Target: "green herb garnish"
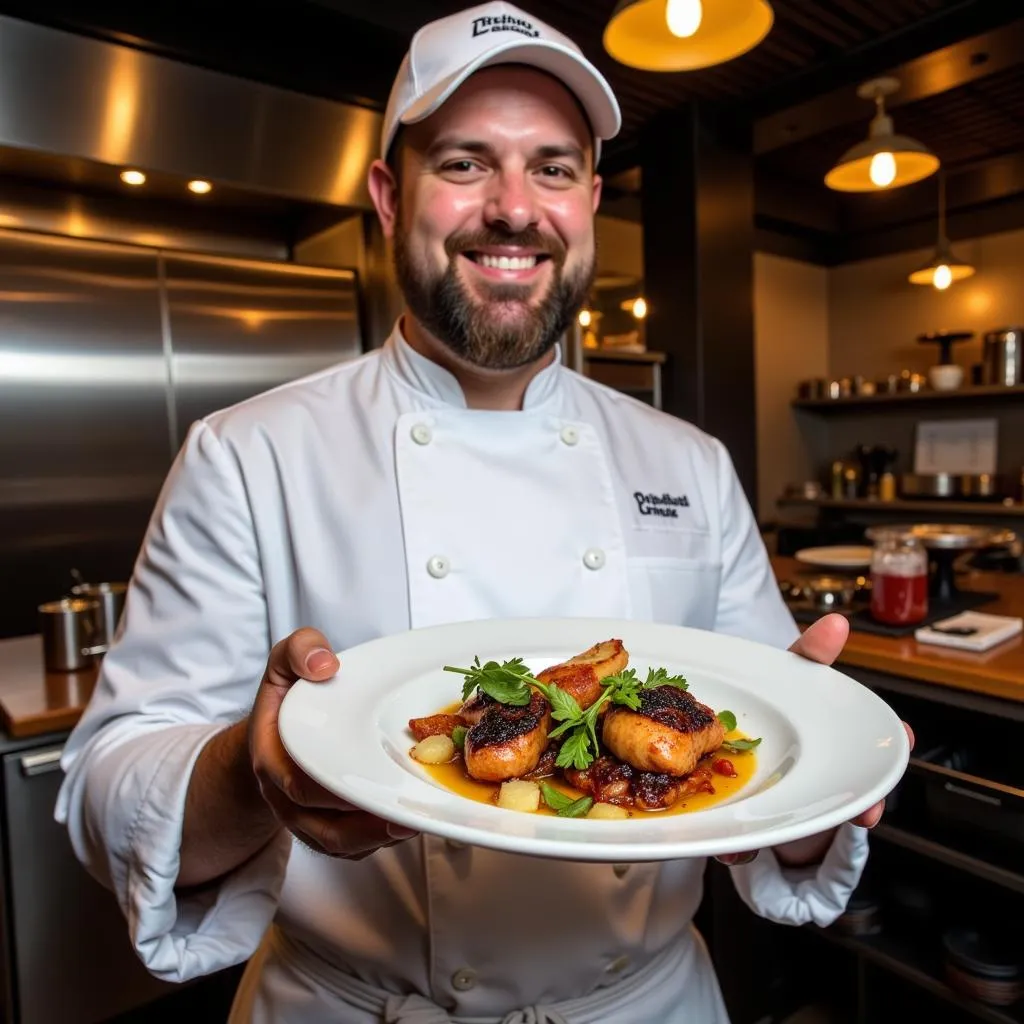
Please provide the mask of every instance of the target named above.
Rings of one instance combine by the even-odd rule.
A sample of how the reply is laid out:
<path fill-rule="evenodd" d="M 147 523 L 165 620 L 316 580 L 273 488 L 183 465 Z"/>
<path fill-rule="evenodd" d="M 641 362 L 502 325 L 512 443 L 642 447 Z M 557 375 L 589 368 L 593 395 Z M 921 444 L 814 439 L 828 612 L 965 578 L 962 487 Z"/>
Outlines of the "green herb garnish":
<path fill-rule="evenodd" d="M 761 738 L 751 739 L 744 739 L 739 738 L 732 740 L 722 742 L 722 749 L 732 753 L 738 753 L 747 752 L 757 747 L 761 742 Z M 737 728 L 737 720 L 735 714 L 728 710 L 722 710 L 717 716 L 728 734 Z"/>
<path fill-rule="evenodd" d="M 443 670 L 465 675 L 462 697 L 466 701 L 476 688 L 501 703 L 519 706 L 526 706 L 530 700 L 530 689 L 528 684 L 536 683 L 520 657 L 500 664 L 493 660 L 481 665 L 477 656 L 471 668 L 464 668 L 445 666 Z"/>
<path fill-rule="evenodd" d="M 466 726 L 454 726 L 451 736 L 452 741 L 455 747 L 460 750 L 464 749 L 465 738 L 468 730 L 467 730 Z"/>
<path fill-rule="evenodd" d="M 546 783 L 541 782 L 540 787 L 543 799 L 549 808 L 555 811 L 557 815 L 564 817 L 577 817 L 586 814 L 594 802 L 588 795 L 575 800 Z"/>

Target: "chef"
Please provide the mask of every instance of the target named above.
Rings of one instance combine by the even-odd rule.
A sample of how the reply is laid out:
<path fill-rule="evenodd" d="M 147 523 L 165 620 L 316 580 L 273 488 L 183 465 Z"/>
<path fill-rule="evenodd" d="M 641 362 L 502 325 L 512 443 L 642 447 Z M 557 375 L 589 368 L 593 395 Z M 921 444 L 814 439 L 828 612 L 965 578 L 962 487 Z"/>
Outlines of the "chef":
<path fill-rule="evenodd" d="M 752 638 L 829 662 L 843 646 L 845 622 L 826 618 L 801 638 L 779 595 L 756 524 L 723 444 L 691 426 L 565 369 L 558 344 L 594 279 L 599 147 L 619 130 L 620 112 L 608 85 L 573 42 L 508 3 L 489 3 L 428 24 L 416 34 L 395 81 L 368 185 L 395 258 L 407 310 L 379 349 L 195 422 L 159 497 L 134 573 L 117 642 L 106 657 L 94 696 L 66 747 L 57 816 L 67 827 L 77 856 L 117 897 L 139 958 L 161 979 L 183 981 L 249 960 L 230 1020 L 236 1024 L 541 1024 L 725 1024 L 727 1017 L 706 949 L 691 922 L 702 896 L 703 859 L 653 864 L 567 863 L 468 847 L 409 831 L 349 807 L 305 777 L 284 753 L 277 731 L 277 707 L 295 678 L 328 679 L 340 670 L 332 651 L 411 628 L 495 616 L 606 616 L 682 624 Z M 779 923 L 827 925 L 841 913 L 863 870 L 873 812 L 824 836 L 731 860 L 734 885 L 753 911 Z"/>

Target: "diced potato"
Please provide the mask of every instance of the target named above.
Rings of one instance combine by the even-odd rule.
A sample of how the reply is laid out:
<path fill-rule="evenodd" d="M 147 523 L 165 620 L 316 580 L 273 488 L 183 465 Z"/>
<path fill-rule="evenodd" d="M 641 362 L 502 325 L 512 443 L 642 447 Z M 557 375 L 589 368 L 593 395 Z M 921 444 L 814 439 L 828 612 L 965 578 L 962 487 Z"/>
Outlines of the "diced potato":
<path fill-rule="evenodd" d="M 422 763 L 429 764 L 445 764 L 453 758 L 455 751 L 454 743 L 448 735 L 433 735 L 425 738 L 416 744 L 412 751 L 413 757 Z"/>
<path fill-rule="evenodd" d="M 535 782 L 526 780 L 514 780 L 502 783 L 498 797 L 498 806 L 506 809 L 530 813 L 538 811 L 541 794 L 539 786 Z"/>
<path fill-rule="evenodd" d="M 625 819 L 629 817 L 629 813 L 625 808 L 612 804 L 604 802 L 595 802 L 586 816 L 592 819 L 604 819 L 608 820 Z"/>

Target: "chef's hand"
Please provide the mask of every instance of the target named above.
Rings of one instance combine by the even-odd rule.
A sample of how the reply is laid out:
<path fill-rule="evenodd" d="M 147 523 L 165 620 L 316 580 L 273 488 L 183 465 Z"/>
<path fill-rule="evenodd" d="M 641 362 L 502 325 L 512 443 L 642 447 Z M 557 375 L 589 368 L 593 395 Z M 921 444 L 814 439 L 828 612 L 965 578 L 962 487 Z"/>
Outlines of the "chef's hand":
<path fill-rule="evenodd" d="M 324 788 L 303 772 L 288 755 L 281 741 L 278 726 L 280 707 L 289 688 L 300 678 L 323 682 L 338 673 L 339 663 L 322 634 L 312 628 L 302 628 L 274 646 L 249 719 L 248 740 L 252 763 L 263 797 L 279 822 L 302 842 L 318 852 L 345 859 L 360 860 L 379 849 L 413 837 L 416 833 L 355 808 Z"/>
<path fill-rule="evenodd" d="M 789 649 L 813 662 L 830 665 L 838 658 L 849 636 L 849 623 L 845 616 L 834 612 L 814 622 Z M 790 843 L 774 847 L 773 851 L 782 865 L 799 866 L 819 862 L 828 849 L 835 834 L 833 830 Z M 852 824 L 872 829 L 881 820 L 885 807 L 884 799 L 852 820 Z M 757 856 L 757 850 L 745 853 L 726 855 L 716 858 L 722 863 L 729 865 L 748 863 Z M 915 740 L 913 732 L 907 723 L 903 723 L 913 750 Z"/>

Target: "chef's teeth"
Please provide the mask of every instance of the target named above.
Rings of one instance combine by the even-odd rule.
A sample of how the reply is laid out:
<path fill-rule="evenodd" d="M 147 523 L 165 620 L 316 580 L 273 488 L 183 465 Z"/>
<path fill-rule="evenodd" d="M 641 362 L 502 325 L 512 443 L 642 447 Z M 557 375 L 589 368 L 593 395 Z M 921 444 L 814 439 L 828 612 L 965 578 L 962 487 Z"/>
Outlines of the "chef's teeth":
<path fill-rule="evenodd" d="M 494 256 L 482 254 L 477 259 L 483 267 L 502 270 L 522 270 L 531 269 L 537 264 L 537 256 L 518 257 Z"/>

